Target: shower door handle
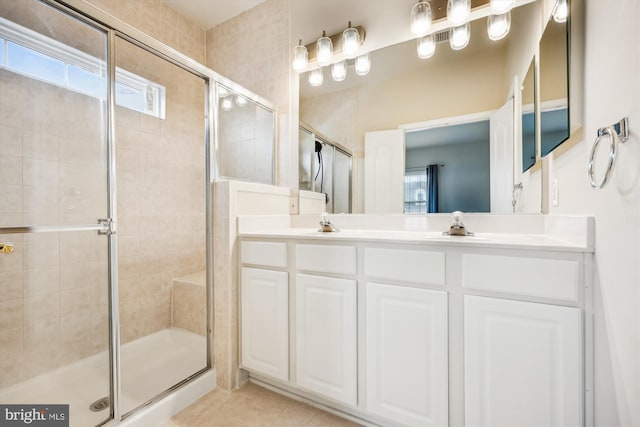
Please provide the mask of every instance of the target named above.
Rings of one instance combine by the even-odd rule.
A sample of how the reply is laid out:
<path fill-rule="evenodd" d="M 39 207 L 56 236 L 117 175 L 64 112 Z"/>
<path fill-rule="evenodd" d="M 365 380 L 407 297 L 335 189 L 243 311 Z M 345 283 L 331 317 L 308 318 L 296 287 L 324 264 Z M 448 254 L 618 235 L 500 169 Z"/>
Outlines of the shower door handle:
<path fill-rule="evenodd" d="M 7 254 L 12 254 L 14 251 L 14 244 L 12 243 L 7 242 L 3 243 L 0 243 L 0 253 Z"/>

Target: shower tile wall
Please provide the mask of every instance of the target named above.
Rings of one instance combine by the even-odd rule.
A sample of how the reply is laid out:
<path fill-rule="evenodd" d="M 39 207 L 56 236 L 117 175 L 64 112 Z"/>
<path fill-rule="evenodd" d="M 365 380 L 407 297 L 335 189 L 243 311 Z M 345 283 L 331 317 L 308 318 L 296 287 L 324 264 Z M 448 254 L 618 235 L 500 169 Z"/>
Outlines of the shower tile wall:
<path fill-rule="evenodd" d="M 0 69 L 0 199 L 0 226 L 93 223 L 106 212 L 105 146 L 101 143 L 103 129 L 100 122 L 103 112 L 101 101 Z M 108 340 L 107 305 L 107 254 L 106 237 L 91 233 L 48 233 L 2 236 L 3 241 L 14 241 L 15 254 L 0 256 L 0 387 L 15 383 L 106 349 Z"/>
<path fill-rule="evenodd" d="M 116 44 L 118 66 L 166 87 L 166 119 L 160 119 L 120 107 L 116 109 L 118 220 L 121 333 L 123 343 L 171 326 L 172 279 L 206 270 L 205 213 L 205 185 L 204 84 L 202 80 L 122 40 Z"/>
<path fill-rule="evenodd" d="M 160 0 L 84 0 L 89 3 L 120 19 L 156 39 L 168 45 L 201 63 L 205 64 L 205 31 L 194 23 L 173 10 Z"/>
<path fill-rule="evenodd" d="M 273 135 L 274 123 L 272 113 L 256 105 L 250 101 L 247 105 L 234 107 L 231 111 L 220 110 L 218 136 L 219 134 L 219 160 L 220 174 L 226 177 L 268 184 L 273 184 L 273 162 L 274 146 Z"/>
<path fill-rule="evenodd" d="M 278 143 L 279 161 L 279 185 L 288 185 L 288 138 L 286 134 L 286 115 L 290 106 L 289 84 L 292 72 L 290 64 L 290 30 L 291 0 L 267 0 L 262 3 L 208 30 L 206 34 L 206 65 L 221 74 L 230 77 L 237 83 L 274 103 L 280 111 Z M 214 282 L 215 317 L 214 324 L 214 356 L 216 363 L 218 386 L 228 390 L 237 388 L 238 352 L 237 294 L 238 290 L 235 275 L 227 266 L 234 265 L 235 236 L 223 236 L 226 227 L 235 226 L 235 217 L 220 210 L 216 215 L 216 222 L 226 217 L 228 226 L 218 227 L 214 247 L 216 267 Z M 228 203 L 228 199 L 217 193 L 214 197 L 221 203 Z"/>

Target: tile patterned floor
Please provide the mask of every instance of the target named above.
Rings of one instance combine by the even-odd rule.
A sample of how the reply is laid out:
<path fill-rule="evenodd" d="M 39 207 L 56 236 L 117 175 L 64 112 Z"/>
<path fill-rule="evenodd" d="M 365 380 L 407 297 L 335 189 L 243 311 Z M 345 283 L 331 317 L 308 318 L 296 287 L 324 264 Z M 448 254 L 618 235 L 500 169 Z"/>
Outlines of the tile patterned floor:
<path fill-rule="evenodd" d="M 215 389 L 179 413 L 161 427 L 354 427 L 359 425 L 308 405 L 283 396 L 253 384 L 247 384 L 241 389 L 232 393 Z"/>

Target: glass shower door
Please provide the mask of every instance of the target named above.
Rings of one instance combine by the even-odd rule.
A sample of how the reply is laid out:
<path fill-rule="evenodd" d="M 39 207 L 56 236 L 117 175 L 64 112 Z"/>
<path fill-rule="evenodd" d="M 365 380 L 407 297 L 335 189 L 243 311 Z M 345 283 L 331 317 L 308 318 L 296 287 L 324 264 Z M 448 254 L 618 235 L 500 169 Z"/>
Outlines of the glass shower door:
<path fill-rule="evenodd" d="M 110 408 L 109 305 L 109 238 L 103 234 L 107 228 L 98 220 L 108 218 L 108 203 L 106 33 L 37 1 L 0 1 L 0 405 L 69 405 L 71 426 L 83 427 L 101 424 L 111 418 Z"/>
<path fill-rule="evenodd" d="M 126 414 L 207 367 L 206 274 L 206 196 L 208 189 L 206 174 L 206 137 L 205 130 L 207 85 L 204 79 L 126 40 L 116 38 L 116 109 L 115 116 L 118 211 L 118 266 L 121 345 L 121 413 Z"/>

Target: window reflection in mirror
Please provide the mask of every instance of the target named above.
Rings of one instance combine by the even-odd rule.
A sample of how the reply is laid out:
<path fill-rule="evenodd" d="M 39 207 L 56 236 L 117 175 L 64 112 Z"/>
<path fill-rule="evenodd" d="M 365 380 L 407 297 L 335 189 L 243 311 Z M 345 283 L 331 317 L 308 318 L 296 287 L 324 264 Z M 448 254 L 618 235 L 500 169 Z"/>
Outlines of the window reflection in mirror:
<path fill-rule="evenodd" d="M 275 112 L 222 85 L 217 84 L 218 106 L 218 176 L 267 184 L 274 184 Z"/>
<path fill-rule="evenodd" d="M 535 121 L 535 61 L 532 60 L 524 80 L 522 87 L 522 167 L 523 172 L 527 171 L 535 164 L 536 160 Z"/>
<path fill-rule="evenodd" d="M 541 156 L 545 156 L 550 153 L 570 136 L 569 109 L 568 101 L 569 97 L 568 86 L 569 66 L 568 62 L 569 48 L 568 36 L 569 32 L 569 19 L 559 23 L 552 16 L 545 29 L 540 44 L 540 60 L 539 64 L 540 74 L 540 98 Z"/>

